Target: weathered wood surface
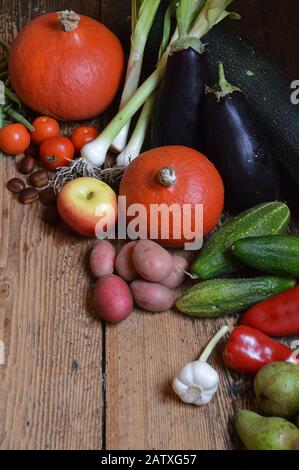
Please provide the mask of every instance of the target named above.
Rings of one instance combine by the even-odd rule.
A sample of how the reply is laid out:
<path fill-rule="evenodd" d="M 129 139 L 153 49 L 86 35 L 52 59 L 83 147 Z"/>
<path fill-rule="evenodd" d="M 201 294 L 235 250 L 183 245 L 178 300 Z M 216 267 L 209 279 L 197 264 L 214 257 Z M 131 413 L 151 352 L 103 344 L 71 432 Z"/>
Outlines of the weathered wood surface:
<path fill-rule="evenodd" d="M 197 357 L 202 347 L 222 322 L 218 321 L 193 321 L 173 312 L 160 315 L 151 315 L 136 311 L 128 321 L 116 326 L 104 326 L 93 318 L 88 299 L 92 283 L 87 266 L 87 255 L 92 242 L 81 239 L 63 229 L 51 230 L 41 221 L 41 206 L 22 207 L 6 189 L 4 184 L 15 175 L 15 162 L 11 157 L 0 162 L 0 339 L 5 341 L 6 365 L 0 367 L 0 449 L 7 449 L 229 449 L 235 445 L 230 422 L 235 409 L 246 404 L 251 388 L 239 377 L 223 370 L 219 350 L 211 362 L 221 371 L 221 391 L 209 407 L 199 409 L 183 405 L 173 395 L 170 385 L 173 377 L 183 364 Z M 299 78 L 298 54 L 299 50 L 299 15 L 294 0 L 241 0 L 233 7 L 243 15 L 243 20 L 234 25 L 282 66 L 292 79 Z M 27 2 L 0 0 L 0 35 L 10 40 L 29 19 L 45 12 L 68 8 L 101 19 L 117 33 L 128 44 L 129 0 L 91 0 L 83 2 L 76 0 L 53 1 L 33 0 Z"/>

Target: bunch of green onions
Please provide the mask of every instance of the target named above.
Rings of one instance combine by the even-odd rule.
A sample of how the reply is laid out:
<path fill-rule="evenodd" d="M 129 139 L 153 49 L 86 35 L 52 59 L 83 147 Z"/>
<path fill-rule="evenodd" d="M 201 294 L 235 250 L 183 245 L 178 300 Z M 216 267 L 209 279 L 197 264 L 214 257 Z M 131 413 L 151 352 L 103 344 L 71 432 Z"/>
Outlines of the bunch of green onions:
<path fill-rule="evenodd" d="M 135 157 L 139 155 L 151 120 L 155 101 L 155 94 L 162 80 L 165 73 L 168 57 L 171 52 L 173 45 L 179 36 L 179 29 L 184 28 L 188 36 L 200 39 L 214 26 L 228 16 L 232 14 L 226 10 L 233 0 L 173 0 L 165 16 L 164 31 L 158 63 L 154 72 L 138 87 L 146 42 L 158 8 L 161 0 L 132 0 L 132 23 L 134 27 L 132 35 L 132 45 L 125 88 L 119 112 L 102 132 L 97 139 L 83 147 L 80 158 L 74 162 L 68 167 L 58 172 L 53 185 L 58 190 L 69 180 L 78 175 L 104 177 L 114 172 L 122 171 Z M 102 170 L 108 152 L 112 145 L 122 152 L 117 159 L 116 167 Z M 131 139 L 127 142 L 130 119 L 143 107 L 142 111 Z M 170 38 L 171 24 L 171 13 L 173 8 L 177 8 L 177 17 L 178 27 Z"/>

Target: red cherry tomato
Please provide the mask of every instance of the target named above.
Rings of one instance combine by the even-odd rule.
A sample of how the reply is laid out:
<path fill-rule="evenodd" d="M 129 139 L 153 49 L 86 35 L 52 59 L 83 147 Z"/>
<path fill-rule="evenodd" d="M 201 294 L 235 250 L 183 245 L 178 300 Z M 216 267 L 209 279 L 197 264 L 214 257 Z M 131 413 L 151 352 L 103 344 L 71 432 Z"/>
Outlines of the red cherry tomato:
<path fill-rule="evenodd" d="M 31 140 L 30 134 L 24 125 L 17 123 L 13 124 L 10 124 L 1 129 L 0 130 L 0 149 L 5 153 L 11 155 L 17 155 L 24 152 L 29 148 Z"/>
<path fill-rule="evenodd" d="M 60 126 L 58 122 L 54 119 L 46 116 L 41 116 L 36 119 L 33 123 L 33 127 L 35 128 L 35 131 L 31 133 L 32 142 L 36 145 L 40 145 L 43 141 L 51 137 L 55 137 L 60 135 Z"/>
<path fill-rule="evenodd" d="M 74 157 L 75 151 L 74 146 L 70 139 L 63 136 L 59 136 L 57 137 L 52 137 L 46 140 L 41 144 L 40 149 L 40 157 L 42 162 L 44 166 L 51 170 L 55 170 L 62 167 L 67 166 Z"/>
<path fill-rule="evenodd" d="M 71 139 L 75 147 L 76 152 L 79 154 L 83 146 L 92 141 L 99 135 L 99 131 L 93 127 L 87 126 L 82 126 L 80 127 L 76 128 L 71 137 Z"/>

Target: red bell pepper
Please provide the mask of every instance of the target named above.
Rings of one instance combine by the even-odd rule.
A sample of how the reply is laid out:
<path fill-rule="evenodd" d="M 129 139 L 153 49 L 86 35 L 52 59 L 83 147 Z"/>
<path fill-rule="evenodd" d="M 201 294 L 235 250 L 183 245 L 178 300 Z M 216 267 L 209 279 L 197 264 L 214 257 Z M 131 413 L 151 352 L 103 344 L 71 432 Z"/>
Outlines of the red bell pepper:
<path fill-rule="evenodd" d="M 257 330 L 247 326 L 240 326 L 234 329 L 229 339 L 223 354 L 223 358 L 226 365 L 238 371 L 253 375 L 257 374 L 260 369 L 269 363 L 279 361 L 297 362 L 293 355 L 293 351 L 289 348 L 265 335 Z"/>
<path fill-rule="evenodd" d="M 241 325 L 245 325 L 253 327 L 270 336 L 286 336 L 299 334 L 299 287 L 295 287 L 255 305 L 245 314 L 240 323 Z"/>

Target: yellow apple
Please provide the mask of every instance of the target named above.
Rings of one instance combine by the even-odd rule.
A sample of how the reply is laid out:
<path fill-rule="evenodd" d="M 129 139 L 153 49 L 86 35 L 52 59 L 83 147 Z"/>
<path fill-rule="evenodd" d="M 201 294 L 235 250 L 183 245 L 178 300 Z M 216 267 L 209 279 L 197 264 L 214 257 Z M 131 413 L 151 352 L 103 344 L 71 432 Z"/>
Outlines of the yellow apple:
<path fill-rule="evenodd" d="M 66 184 L 58 195 L 57 204 L 59 213 L 66 224 L 78 234 L 87 237 L 95 237 L 97 224 L 104 218 L 107 220 L 107 230 L 111 229 L 116 223 L 117 219 L 117 198 L 116 194 L 111 187 L 98 179 L 85 177 L 86 178 L 78 178 Z"/>

